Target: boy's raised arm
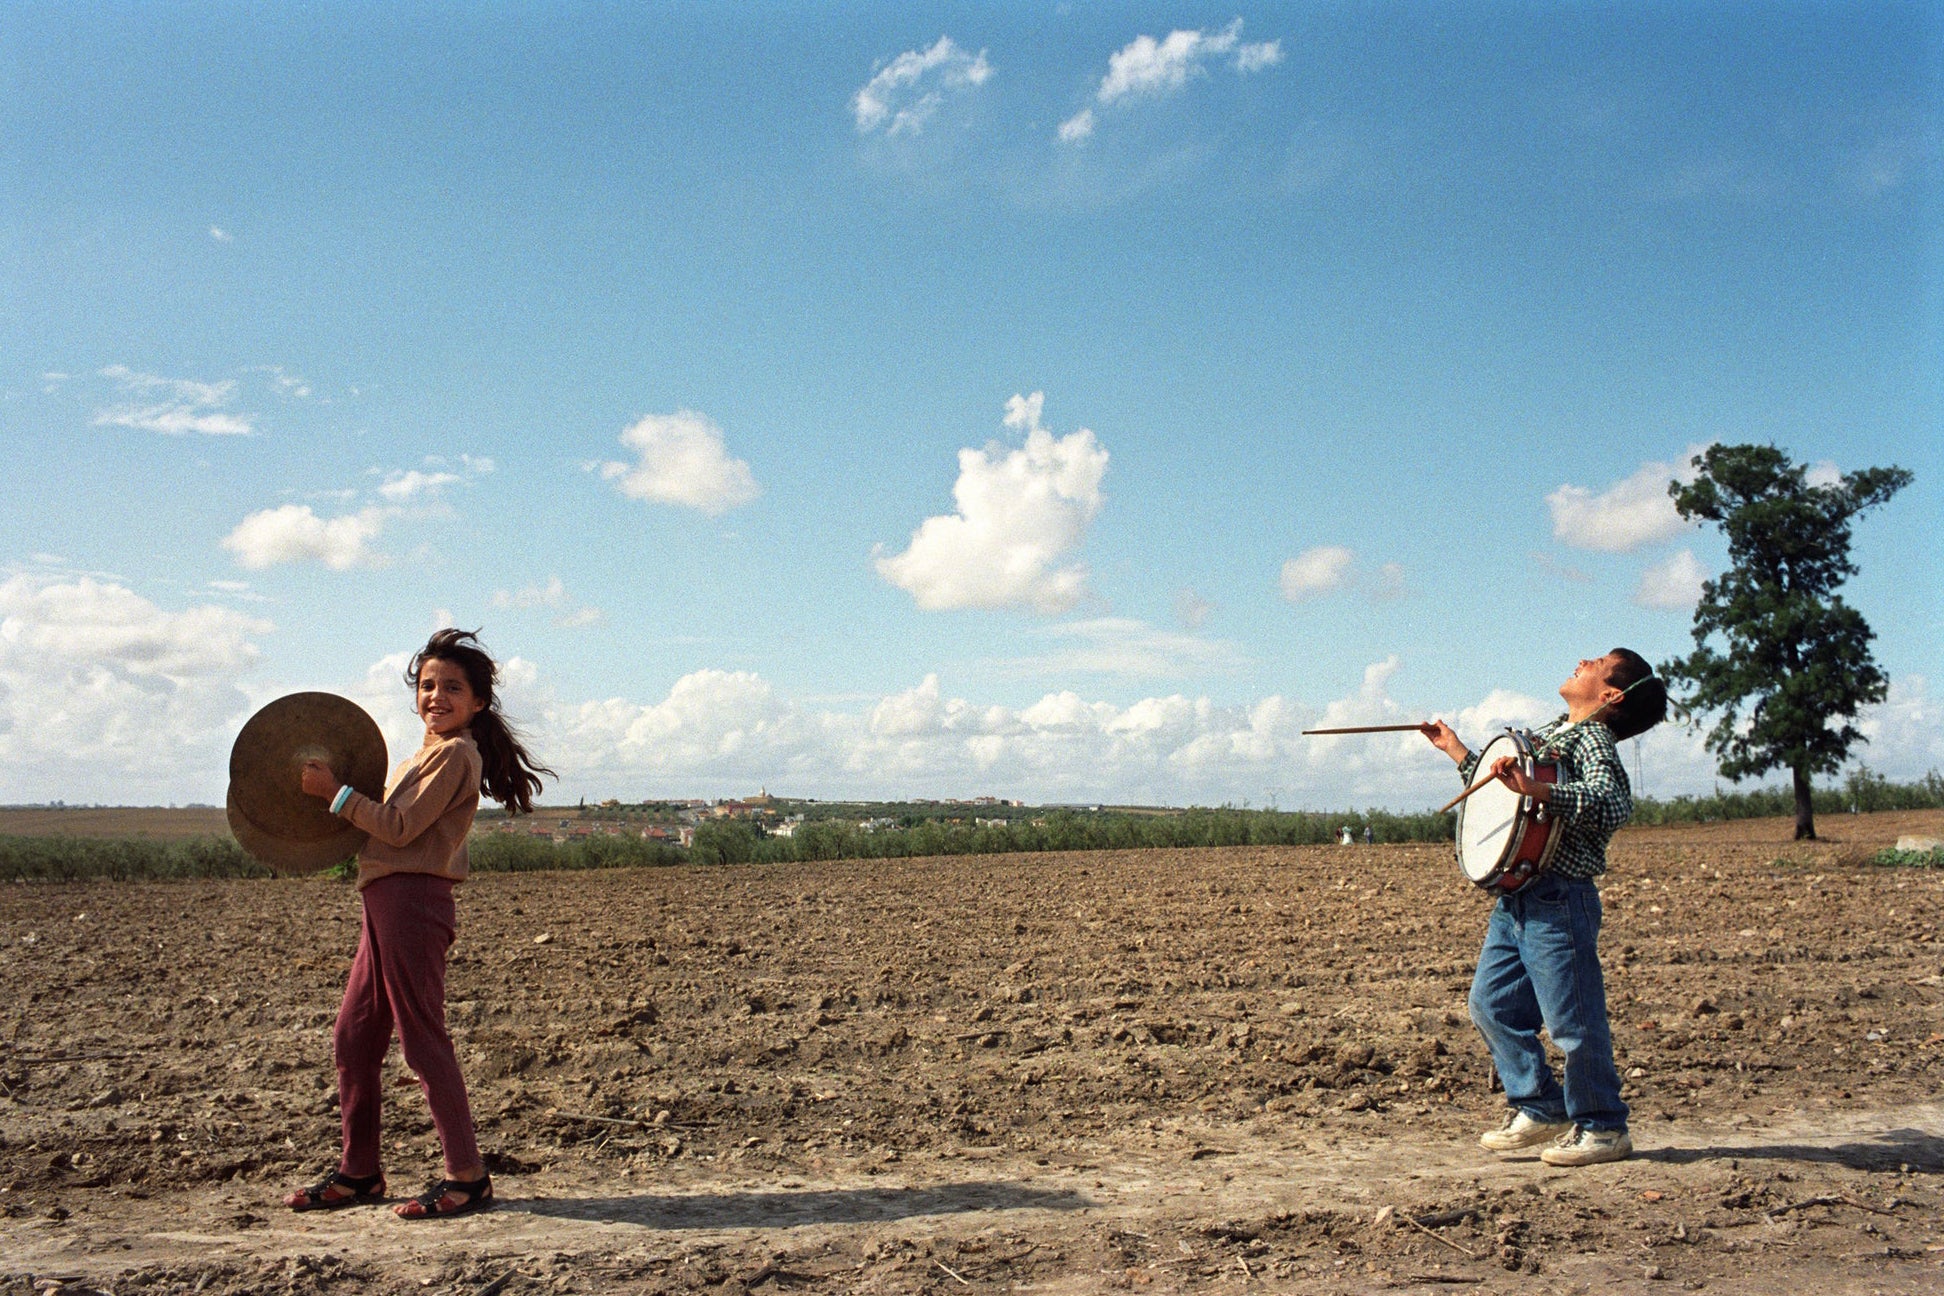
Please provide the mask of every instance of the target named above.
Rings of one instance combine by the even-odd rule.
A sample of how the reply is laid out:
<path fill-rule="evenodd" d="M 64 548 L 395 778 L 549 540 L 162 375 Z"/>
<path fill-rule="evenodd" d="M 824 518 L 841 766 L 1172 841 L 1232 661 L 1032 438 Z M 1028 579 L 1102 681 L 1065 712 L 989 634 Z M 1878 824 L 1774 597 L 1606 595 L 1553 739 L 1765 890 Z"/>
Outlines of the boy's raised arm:
<path fill-rule="evenodd" d="M 1420 731 L 1432 745 L 1447 755 L 1461 767 L 1472 754 L 1450 726 L 1441 720 L 1432 720 L 1419 726 Z"/>

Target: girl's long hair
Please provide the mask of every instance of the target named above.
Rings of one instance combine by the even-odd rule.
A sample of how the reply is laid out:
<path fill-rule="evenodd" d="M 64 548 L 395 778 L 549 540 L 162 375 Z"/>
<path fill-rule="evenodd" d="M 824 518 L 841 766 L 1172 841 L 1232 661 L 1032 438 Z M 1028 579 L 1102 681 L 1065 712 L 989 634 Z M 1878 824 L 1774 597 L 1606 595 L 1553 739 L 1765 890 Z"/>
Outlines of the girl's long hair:
<path fill-rule="evenodd" d="M 437 631 L 411 660 L 405 676 L 415 695 L 423 662 L 434 659 L 449 662 L 463 671 L 475 696 L 484 700 L 485 705 L 468 726 L 482 757 L 481 791 L 513 813 L 528 813 L 542 785 L 541 775 L 558 777 L 555 771 L 536 762 L 501 712 L 494 686 L 499 668 L 480 643 L 476 633 L 450 628 Z"/>

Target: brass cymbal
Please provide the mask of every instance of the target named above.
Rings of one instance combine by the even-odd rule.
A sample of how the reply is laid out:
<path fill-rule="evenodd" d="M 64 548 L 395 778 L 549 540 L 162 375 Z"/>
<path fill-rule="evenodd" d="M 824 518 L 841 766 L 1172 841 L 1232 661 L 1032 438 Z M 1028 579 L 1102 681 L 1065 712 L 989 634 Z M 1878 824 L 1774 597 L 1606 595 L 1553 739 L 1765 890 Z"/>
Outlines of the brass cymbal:
<path fill-rule="evenodd" d="M 246 722 L 231 748 L 229 799 L 253 830 L 286 843 L 323 843 L 341 835 L 348 824 L 330 813 L 325 800 L 302 792 L 300 769 L 307 759 L 324 760 L 339 781 L 370 797 L 382 797 L 386 769 L 386 750 L 382 734 L 370 716 L 351 700 L 325 692 L 299 692 L 269 702 Z"/>
<path fill-rule="evenodd" d="M 350 823 L 341 821 L 341 830 L 331 837 L 302 841 L 275 837 L 251 822 L 239 808 L 233 794 L 227 800 L 226 809 L 232 833 L 241 847 L 254 858 L 276 872 L 288 875 L 303 875 L 322 871 L 354 857 L 368 838 L 368 834 Z"/>

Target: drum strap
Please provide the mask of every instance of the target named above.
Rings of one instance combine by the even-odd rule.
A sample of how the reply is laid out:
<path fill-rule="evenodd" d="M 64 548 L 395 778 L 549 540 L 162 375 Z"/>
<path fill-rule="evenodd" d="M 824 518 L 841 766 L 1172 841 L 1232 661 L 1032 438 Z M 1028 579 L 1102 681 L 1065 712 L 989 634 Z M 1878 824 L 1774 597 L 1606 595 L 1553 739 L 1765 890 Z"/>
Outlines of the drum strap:
<path fill-rule="evenodd" d="M 1583 720 L 1569 724 L 1550 733 L 1541 741 L 1534 754 L 1538 756 L 1547 756 L 1558 752 L 1560 743 L 1579 728 L 1600 718 L 1615 703 L 1606 703 Z M 1634 682 L 1622 690 L 1622 700 L 1635 689 L 1655 678 L 1652 674 Z"/>

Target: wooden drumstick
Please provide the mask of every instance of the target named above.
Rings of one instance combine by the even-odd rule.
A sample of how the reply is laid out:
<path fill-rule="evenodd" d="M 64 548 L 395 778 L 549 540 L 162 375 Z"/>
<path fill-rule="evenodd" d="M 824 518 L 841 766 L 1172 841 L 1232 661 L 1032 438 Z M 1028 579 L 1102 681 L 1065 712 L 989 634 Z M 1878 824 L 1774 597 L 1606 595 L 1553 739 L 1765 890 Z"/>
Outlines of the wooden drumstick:
<path fill-rule="evenodd" d="M 1440 808 L 1437 813 L 1441 814 L 1450 811 L 1477 791 L 1494 782 L 1500 781 L 1494 772 L 1482 780 L 1469 786 L 1457 796 Z"/>
<path fill-rule="evenodd" d="M 1391 732 L 1421 731 L 1422 724 L 1412 723 L 1313 729 L 1300 732 L 1305 735 L 1337 735 Z"/>

